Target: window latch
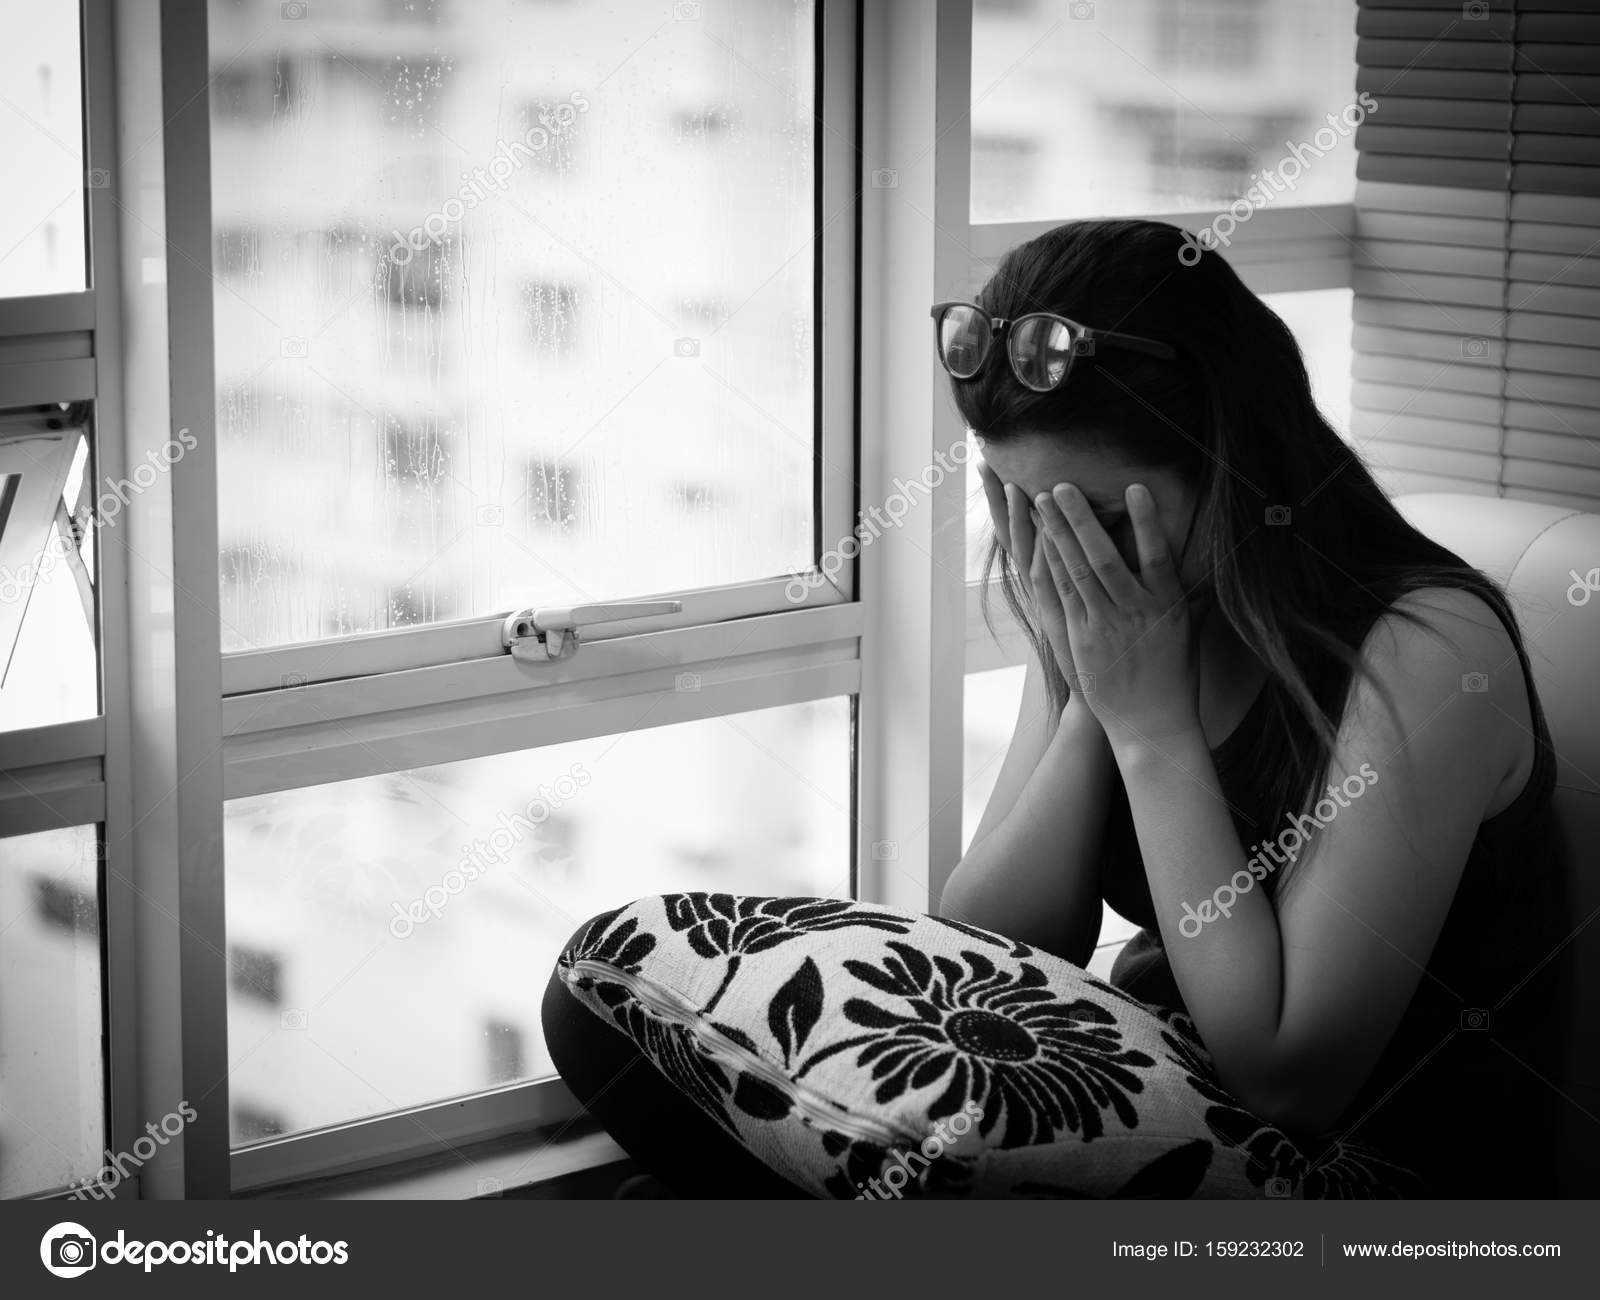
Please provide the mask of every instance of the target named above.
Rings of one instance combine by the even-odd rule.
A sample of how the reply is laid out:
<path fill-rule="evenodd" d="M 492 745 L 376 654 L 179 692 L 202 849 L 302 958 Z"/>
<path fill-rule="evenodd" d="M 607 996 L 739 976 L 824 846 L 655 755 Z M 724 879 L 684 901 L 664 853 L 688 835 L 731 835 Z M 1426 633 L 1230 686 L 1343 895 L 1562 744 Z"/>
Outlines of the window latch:
<path fill-rule="evenodd" d="M 562 607 L 542 607 L 514 612 L 505 619 L 502 629 L 502 644 L 518 662 L 543 663 L 568 659 L 577 652 L 583 626 L 658 616 L 682 612 L 682 602 L 675 600 L 593 603 Z"/>

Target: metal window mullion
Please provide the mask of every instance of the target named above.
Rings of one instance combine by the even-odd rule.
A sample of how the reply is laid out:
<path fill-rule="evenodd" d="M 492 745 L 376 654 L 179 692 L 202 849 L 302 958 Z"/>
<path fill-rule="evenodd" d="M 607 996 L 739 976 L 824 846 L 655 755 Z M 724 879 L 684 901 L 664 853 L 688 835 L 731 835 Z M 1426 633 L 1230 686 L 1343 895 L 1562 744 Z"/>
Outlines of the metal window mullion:
<path fill-rule="evenodd" d="M 857 354 L 859 171 L 859 129 L 857 97 L 859 0 L 818 0 L 822 26 L 816 136 L 820 153 L 818 239 L 820 298 L 814 323 L 819 370 L 817 388 L 820 421 L 819 462 L 821 561 L 854 531 L 857 517 L 858 446 L 855 397 Z M 855 597 L 857 565 L 843 562 L 834 567 L 834 582 L 845 599 Z"/>
<path fill-rule="evenodd" d="M 860 688 L 860 662 L 855 643 L 843 642 L 827 647 L 768 656 L 765 670 L 713 662 L 699 668 L 693 689 L 675 689 L 673 668 L 508 697 L 495 697 L 464 706 L 462 702 L 242 735 L 227 742 L 225 797 L 230 799 L 466 760 L 853 694 Z"/>
<path fill-rule="evenodd" d="M 338 639 L 231 653 L 222 660 L 222 694 L 230 697 L 295 685 L 397 673 L 415 669 L 493 659 L 506 654 L 500 638 L 504 614 L 437 626 L 386 630 Z M 635 593 L 627 599 L 679 599 L 685 605 L 682 613 L 599 625 L 585 632 L 586 642 L 597 643 L 673 628 L 703 626 L 785 611 L 835 606 L 845 602 L 841 591 L 822 579 L 795 584 L 791 578 L 777 578 L 719 588 L 657 593 Z"/>
<path fill-rule="evenodd" d="M 102 759 L 95 757 L 0 771 L 0 836 L 9 837 L 101 823 L 105 814 L 106 798 Z"/>
<path fill-rule="evenodd" d="M 1239 262 L 1277 257 L 1276 246 L 1303 245 L 1322 238 L 1351 239 L 1354 231 L 1354 203 L 1291 206 L 1257 211 L 1248 222 L 1238 223 L 1221 252 L 1232 261 Z M 1016 245 L 1048 232 L 1069 218 L 1041 220 L 979 223 L 972 226 L 971 245 L 975 259 L 993 262 Z M 1217 210 L 1187 210 L 1135 214 L 1145 219 L 1162 222 L 1197 231 L 1208 227 L 1221 212 Z"/>
<path fill-rule="evenodd" d="M 90 288 L 68 292 L 24 297 L 0 298 L 0 342 L 19 338 L 47 338 L 59 335 L 79 334 L 95 329 L 97 313 L 94 290 Z M 88 0 L 86 33 L 90 32 L 97 20 L 94 7 L 100 0 Z M 92 104 L 89 129 L 93 129 Z M 91 139 L 91 145 L 99 143 Z"/>
<path fill-rule="evenodd" d="M 520 663 L 504 652 L 489 659 L 439 665 L 352 679 L 313 683 L 230 697 L 224 703 L 224 735 L 234 737 L 246 732 L 290 727 L 306 722 L 329 722 L 397 709 L 470 702 L 485 696 L 509 696 L 591 680 L 603 694 L 603 680 L 661 668 L 685 669 L 696 665 L 784 650 L 798 650 L 860 635 L 861 610 L 852 603 L 781 615 L 771 615 L 584 643 L 570 658 L 542 663 Z"/>
<path fill-rule="evenodd" d="M 916 477 L 966 434 L 943 387 L 927 334 L 906 324 L 925 319 L 928 303 L 962 295 L 971 268 L 970 173 L 971 0 L 888 0 L 865 8 L 862 43 L 862 264 L 874 267 L 873 280 L 862 285 L 860 385 L 863 501 L 884 502 L 898 479 Z M 933 906 L 960 853 L 963 676 L 965 649 L 965 477 L 946 473 L 904 521 L 863 550 L 860 566 L 868 602 L 863 639 L 858 862 L 861 897 L 923 911 Z"/>
<path fill-rule="evenodd" d="M 33 406 L 90 399 L 96 396 L 96 367 L 94 361 L 94 333 L 98 304 L 93 287 L 72 292 L 19 298 L 0 298 L 0 409 Z M 85 117 L 86 135 L 93 124 Z"/>
<path fill-rule="evenodd" d="M 187 428 L 197 441 L 170 469 L 172 610 L 172 676 L 180 686 L 172 701 L 175 823 L 179 918 L 176 940 L 181 997 L 181 1093 L 197 1112 L 183 1132 L 182 1194 L 191 1199 L 223 1198 L 230 1193 L 230 1130 L 221 740 L 220 619 L 217 606 L 218 520 L 213 311 L 208 22 L 206 0 L 161 0 L 160 33 L 167 347 L 170 360 L 170 428 Z"/>
<path fill-rule="evenodd" d="M 94 555 L 95 642 L 100 673 L 100 738 L 104 751 L 101 907 L 109 1151 L 126 1152 L 143 1133 L 147 1108 L 142 1087 L 138 963 L 138 899 L 129 831 L 132 825 L 127 595 L 128 571 L 126 550 L 100 545 L 97 534 Z M 86 234 L 95 400 L 91 448 L 80 495 L 94 510 L 96 480 L 121 480 L 127 461 L 124 426 L 120 223 L 113 188 L 87 186 Z M 85 169 L 120 181 L 117 171 L 117 67 L 112 0 L 83 0 Z M 146 1180 L 142 1176 L 112 1191 L 117 1198 L 140 1196 Z M 164 1106 L 148 1116 L 157 1120 L 170 1109 Z"/>

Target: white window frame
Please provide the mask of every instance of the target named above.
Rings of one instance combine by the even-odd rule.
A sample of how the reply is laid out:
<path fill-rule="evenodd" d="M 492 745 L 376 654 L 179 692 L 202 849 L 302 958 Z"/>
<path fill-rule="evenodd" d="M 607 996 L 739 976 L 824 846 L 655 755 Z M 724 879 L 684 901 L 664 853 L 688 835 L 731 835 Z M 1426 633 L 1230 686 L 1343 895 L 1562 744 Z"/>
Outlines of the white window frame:
<path fill-rule="evenodd" d="M 213 371 L 207 25 L 205 0 L 162 0 L 160 31 L 118 27 L 119 106 L 128 177 L 165 195 L 164 208 L 125 226 L 128 265 L 141 267 L 140 283 L 129 285 L 130 317 L 171 380 L 164 391 L 143 374 L 127 455 L 143 454 L 133 427 L 186 428 L 199 442 L 165 475 L 167 495 L 138 501 L 156 559 L 135 578 L 132 637 L 153 647 L 140 682 L 151 702 L 138 721 L 163 740 L 140 757 L 143 782 L 176 790 L 144 838 L 151 851 L 175 848 L 180 943 L 163 971 L 171 997 L 143 1005 L 146 1043 L 179 1044 L 183 1095 L 207 1098 L 184 1133 L 181 1168 L 146 1194 L 216 1197 L 351 1172 L 565 1121 L 577 1105 L 558 1080 L 538 1080 L 230 1150 L 227 1090 L 223 805 L 225 799 L 860 692 L 863 607 L 855 598 L 853 567 L 822 575 L 800 602 L 789 601 L 790 577 L 680 593 L 639 592 L 637 598 L 677 597 L 681 614 L 595 627 L 573 658 L 533 666 L 512 660 L 500 640 L 504 612 L 458 622 L 222 656 L 215 596 L 218 553 Z M 817 559 L 851 531 L 856 512 L 856 3 L 828 0 L 819 57 L 819 135 L 826 138 L 818 177 L 820 506 L 814 540 Z M 685 671 L 700 675 L 697 691 L 673 689 Z"/>
<path fill-rule="evenodd" d="M 112 1152 L 128 1151 L 145 1130 L 140 1090 L 141 1050 L 137 936 L 141 885 L 130 848 L 133 825 L 130 780 L 130 679 L 122 629 L 126 626 L 129 553 L 116 528 L 101 527 L 95 531 L 95 579 L 100 711 L 96 717 L 0 733 L 0 836 L 20 835 L 97 823 L 102 847 L 99 888 L 101 946 L 105 1141 Z M 118 179 L 113 168 L 116 124 L 111 0 L 80 0 L 87 285 L 80 291 L 0 299 L 0 407 L 92 401 L 90 454 L 84 472 L 89 484 L 124 478 L 126 464 L 123 425 Z M 117 1199 L 139 1196 L 147 1172 L 143 1168 L 106 1194 Z M 148 1118 L 159 1119 L 179 1101 L 176 1095 Z"/>

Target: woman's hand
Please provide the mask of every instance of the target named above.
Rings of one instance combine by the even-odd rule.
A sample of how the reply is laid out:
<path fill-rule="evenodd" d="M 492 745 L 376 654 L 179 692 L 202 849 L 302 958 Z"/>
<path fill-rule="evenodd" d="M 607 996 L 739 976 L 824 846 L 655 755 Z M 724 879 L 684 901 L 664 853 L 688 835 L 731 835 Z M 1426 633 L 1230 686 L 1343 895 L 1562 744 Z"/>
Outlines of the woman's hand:
<path fill-rule="evenodd" d="M 1198 726 L 1198 666 L 1192 642 L 1188 603 L 1151 494 L 1142 484 L 1129 485 L 1125 497 L 1137 547 L 1140 573 L 1133 575 L 1081 492 L 1070 484 L 1058 484 L 1052 494 L 1041 494 L 1037 502 L 1044 528 L 1045 555 L 1067 635 L 1070 660 L 1082 678 L 1085 698 L 1113 742 L 1157 743 Z"/>
<path fill-rule="evenodd" d="M 1045 549 L 1047 539 L 1033 525 L 1029 503 L 1021 490 L 1009 484 L 1003 484 L 990 468 L 980 460 L 979 470 L 999 544 L 1015 565 L 1022 586 L 1032 604 L 1061 673 L 1076 697 L 1075 673 L 1064 611 L 1051 574 Z"/>

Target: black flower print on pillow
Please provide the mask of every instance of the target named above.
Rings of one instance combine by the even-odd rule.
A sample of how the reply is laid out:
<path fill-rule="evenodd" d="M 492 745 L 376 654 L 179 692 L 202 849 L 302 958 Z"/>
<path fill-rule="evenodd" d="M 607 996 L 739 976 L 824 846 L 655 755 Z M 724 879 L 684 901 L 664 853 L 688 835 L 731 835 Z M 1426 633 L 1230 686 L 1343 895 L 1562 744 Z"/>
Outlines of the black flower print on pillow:
<path fill-rule="evenodd" d="M 855 1064 L 871 1068 L 880 1105 L 907 1092 L 945 1084 L 941 1095 L 927 1107 L 930 1120 L 952 1115 L 971 1100 L 983 1109 L 978 1131 L 987 1137 L 1003 1119 L 1002 1148 L 1053 1140 L 1062 1130 L 1080 1132 L 1086 1141 L 1104 1133 L 1103 1113 L 1109 1109 L 1130 1129 L 1139 1122 L 1132 1096 L 1144 1090 L 1136 1071 L 1155 1065 L 1151 1056 L 1123 1046 L 1117 1020 L 1103 1008 L 1087 1000 L 1057 1001 L 1042 970 L 1028 962 L 1004 972 L 980 952 L 962 951 L 960 962 L 942 955 L 932 957 L 905 943 L 890 940 L 880 965 L 849 959 L 844 968 L 892 1002 L 850 998 L 842 1009 L 847 1021 L 874 1032 L 850 1041 L 863 1044 Z"/>
<path fill-rule="evenodd" d="M 666 895 L 662 901 L 667 919 L 674 930 L 683 932 L 696 953 L 705 958 L 759 953 L 801 936 L 822 931 L 859 927 L 905 934 L 912 928 L 907 918 L 869 909 L 848 900 L 805 898 L 747 897 L 718 893 Z"/>
<path fill-rule="evenodd" d="M 712 1012 L 740 968 L 742 956 L 759 954 L 802 936 L 857 927 L 905 935 L 912 928 L 909 919 L 891 913 L 872 910 L 852 901 L 803 897 L 748 897 L 719 893 L 694 893 L 663 896 L 662 904 L 672 930 L 683 932 L 693 950 L 704 959 L 730 958 L 723 980 L 702 1011 Z"/>

